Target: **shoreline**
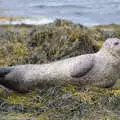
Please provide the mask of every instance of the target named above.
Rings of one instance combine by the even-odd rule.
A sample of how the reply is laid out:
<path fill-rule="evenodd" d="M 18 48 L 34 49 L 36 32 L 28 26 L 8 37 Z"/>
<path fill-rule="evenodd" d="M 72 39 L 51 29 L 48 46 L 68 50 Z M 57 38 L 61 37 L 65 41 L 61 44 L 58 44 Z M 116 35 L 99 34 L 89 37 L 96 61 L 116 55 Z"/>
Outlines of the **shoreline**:
<path fill-rule="evenodd" d="M 79 22 L 80 23 L 76 23 L 68 19 L 63 19 L 59 18 L 55 19 L 51 19 L 46 17 L 28 17 L 18 16 L 14 17 L 4 16 L 0 16 L 0 26 L 5 25 L 24 25 L 22 24 L 27 25 L 37 25 L 35 26 L 40 25 L 45 25 L 51 23 L 52 23 L 57 20 L 63 20 L 70 21 L 74 24 L 80 24 L 87 27 L 102 26 L 100 25 L 105 26 L 113 24 L 119 25 L 120 23 L 113 23 L 103 24 L 97 23 L 93 23 L 89 24 L 91 23 L 86 23 L 82 24 Z"/>
<path fill-rule="evenodd" d="M 44 17 L 37 17 L 39 18 L 35 17 L 19 17 L 21 16 L 17 17 L 14 17 L 0 16 L 0 25 L 20 25 L 24 24 L 29 25 L 42 25 L 50 23 L 52 23 L 54 20 Z"/>

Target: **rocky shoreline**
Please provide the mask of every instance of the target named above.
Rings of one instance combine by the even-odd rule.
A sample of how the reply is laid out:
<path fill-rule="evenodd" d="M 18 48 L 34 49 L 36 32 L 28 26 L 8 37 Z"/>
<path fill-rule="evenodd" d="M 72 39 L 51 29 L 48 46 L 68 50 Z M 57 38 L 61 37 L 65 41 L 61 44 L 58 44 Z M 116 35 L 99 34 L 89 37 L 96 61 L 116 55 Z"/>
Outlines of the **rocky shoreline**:
<path fill-rule="evenodd" d="M 109 25 L 103 25 L 88 27 L 78 24 L 74 24 L 70 21 L 64 20 L 57 20 L 51 23 L 44 25 L 27 25 L 23 24 L 19 25 L 0 25 L 0 66 L 10 66 L 18 64 L 26 64 L 33 63 L 31 64 L 42 63 L 47 63 L 53 61 L 70 57 L 82 54 L 91 53 L 97 52 L 106 38 L 111 37 L 116 37 L 120 38 L 120 25 L 113 24 Z M 0 89 L 0 116 L 1 120 L 5 120 L 6 119 L 11 120 L 15 119 L 16 120 L 50 120 L 80 120 L 78 119 L 87 120 L 92 120 L 90 119 L 96 120 L 100 119 L 105 120 L 120 120 L 120 92 L 119 81 L 113 88 L 109 89 L 104 89 L 92 88 L 90 87 L 83 90 L 77 90 L 75 86 L 70 85 L 64 86 L 54 86 L 41 89 L 34 90 L 29 93 L 25 94 L 21 94 L 7 89 L 1 86 Z"/>

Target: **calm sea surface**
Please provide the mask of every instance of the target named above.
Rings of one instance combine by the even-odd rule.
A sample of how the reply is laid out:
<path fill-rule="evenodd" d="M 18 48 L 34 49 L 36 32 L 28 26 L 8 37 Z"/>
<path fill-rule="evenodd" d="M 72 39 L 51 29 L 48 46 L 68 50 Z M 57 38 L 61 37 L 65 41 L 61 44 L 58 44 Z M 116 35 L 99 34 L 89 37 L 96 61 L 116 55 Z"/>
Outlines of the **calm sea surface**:
<path fill-rule="evenodd" d="M 34 23 L 34 20 L 37 19 L 36 23 L 37 22 L 38 24 L 43 22 L 44 23 L 51 22 L 51 21 L 56 19 L 57 18 L 72 20 L 73 22 L 82 24 L 90 26 L 92 25 L 99 24 L 105 24 L 116 23 L 120 23 L 120 0 L 0 0 L 0 16 L 5 16 L 20 17 L 18 16 L 27 17 L 31 17 L 32 19 L 26 20 L 26 22 L 35 24 Z"/>

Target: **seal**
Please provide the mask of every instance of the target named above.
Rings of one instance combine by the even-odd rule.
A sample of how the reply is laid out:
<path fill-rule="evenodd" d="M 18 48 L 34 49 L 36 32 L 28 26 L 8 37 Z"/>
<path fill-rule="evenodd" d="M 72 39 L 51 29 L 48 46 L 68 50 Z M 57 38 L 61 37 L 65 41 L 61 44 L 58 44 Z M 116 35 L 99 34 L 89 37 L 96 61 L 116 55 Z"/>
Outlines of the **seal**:
<path fill-rule="evenodd" d="M 112 87 L 116 82 L 116 80 L 120 78 L 120 39 L 116 38 L 108 38 L 105 42 L 102 47 L 98 52 L 91 54 L 86 54 L 58 61 L 53 62 L 46 64 L 34 64 L 18 65 L 10 67 L 1 67 L 0 70 L 0 84 L 17 91 L 20 92 L 25 92 L 34 88 L 39 87 L 43 87 L 44 85 L 57 84 L 76 84 L 80 86 L 80 87 L 88 85 L 92 85 L 105 88 Z"/>

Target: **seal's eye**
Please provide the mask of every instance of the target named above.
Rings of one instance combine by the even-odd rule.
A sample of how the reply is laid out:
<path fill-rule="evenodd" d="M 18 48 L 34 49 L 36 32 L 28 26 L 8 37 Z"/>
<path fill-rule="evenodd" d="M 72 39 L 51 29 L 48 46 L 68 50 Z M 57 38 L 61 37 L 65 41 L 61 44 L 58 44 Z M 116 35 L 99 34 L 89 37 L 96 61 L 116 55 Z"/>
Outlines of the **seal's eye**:
<path fill-rule="evenodd" d="M 114 45 L 119 45 L 119 42 L 115 42 Z"/>

